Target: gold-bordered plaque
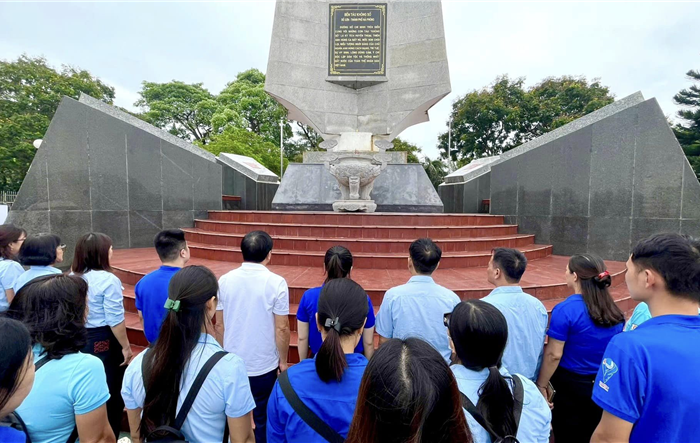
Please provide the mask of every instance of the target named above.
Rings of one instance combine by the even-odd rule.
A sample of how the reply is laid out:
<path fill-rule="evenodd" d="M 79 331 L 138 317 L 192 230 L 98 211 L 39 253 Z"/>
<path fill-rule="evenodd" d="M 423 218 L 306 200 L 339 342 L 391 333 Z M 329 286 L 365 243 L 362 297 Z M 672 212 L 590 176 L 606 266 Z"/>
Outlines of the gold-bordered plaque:
<path fill-rule="evenodd" d="M 386 76 L 386 39 L 387 17 L 387 3 L 369 4 L 335 3 L 330 5 L 329 46 L 329 76 Z"/>

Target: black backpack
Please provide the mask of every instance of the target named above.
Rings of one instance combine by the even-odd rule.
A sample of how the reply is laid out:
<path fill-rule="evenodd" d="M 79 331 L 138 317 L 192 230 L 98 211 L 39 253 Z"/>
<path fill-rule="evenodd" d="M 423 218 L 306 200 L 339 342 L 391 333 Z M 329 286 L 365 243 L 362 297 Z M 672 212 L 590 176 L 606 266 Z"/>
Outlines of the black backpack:
<path fill-rule="evenodd" d="M 219 351 L 210 357 L 199 372 L 188 392 L 186 397 L 178 413 L 172 426 L 164 425 L 157 428 L 148 435 L 145 440 L 146 443 L 156 442 L 161 443 L 188 443 L 181 431 L 181 428 L 202 386 L 208 375 L 218 361 L 228 353 L 224 351 Z M 144 388 L 146 388 L 146 380 L 148 380 L 149 369 L 146 356 L 145 354 L 142 363 L 142 376 L 144 383 Z M 223 438 L 223 442 L 228 441 L 228 425 L 226 424 Z"/>
<path fill-rule="evenodd" d="M 512 379 L 514 385 L 513 389 L 514 405 L 513 416 L 514 414 L 515 428 L 514 435 L 501 436 L 496 434 L 494 430 L 482 415 L 478 412 L 478 408 L 471 401 L 467 396 L 461 393 L 461 399 L 463 408 L 488 432 L 492 443 L 520 443 L 516 437 L 523 406 L 524 396 L 524 390 L 521 379 L 516 375 L 512 375 Z"/>

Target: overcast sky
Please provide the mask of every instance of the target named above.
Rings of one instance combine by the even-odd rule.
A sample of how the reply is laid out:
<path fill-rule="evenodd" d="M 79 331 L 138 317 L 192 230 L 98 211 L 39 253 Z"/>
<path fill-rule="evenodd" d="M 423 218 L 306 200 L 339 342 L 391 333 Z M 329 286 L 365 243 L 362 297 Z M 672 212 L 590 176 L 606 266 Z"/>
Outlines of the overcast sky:
<path fill-rule="evenodd" d="M 409 128 L 400 136 L 417 144 L 431 157 L 437 156 L 437 135 L 446 130 L 449 110 L 456 97 L 489 84 L 500 74 L 526 78 L 529 86 L 548 76 L 577 75 L 601 79 L 618 99 L 639 90 L 648 98 L 656 97 L 667 115 L 672 116 L 678 110 L 671 98 L 679 90 L 690 85 L 683 73 L 692 68 L 700 69 L 700 3 L 475 3 L 443 1 L 447 45 L 453 92 L 430 111 L 431 122 Z M 217 93 L 241 71 L 254 67 L 265 72 L 274 12 L 274 0 L 253 2 L 207 3 L 0 3 L 0 59 L 13 59 L 23 53 L 33 56 L 45 55 L 51 65 L 69 64 L 86 69 L 116 89 L 116 105 L 132 108 L 142 81 L 166 82 L 175 79 L 189 83 L 202 82 L 213 93 Z"/>

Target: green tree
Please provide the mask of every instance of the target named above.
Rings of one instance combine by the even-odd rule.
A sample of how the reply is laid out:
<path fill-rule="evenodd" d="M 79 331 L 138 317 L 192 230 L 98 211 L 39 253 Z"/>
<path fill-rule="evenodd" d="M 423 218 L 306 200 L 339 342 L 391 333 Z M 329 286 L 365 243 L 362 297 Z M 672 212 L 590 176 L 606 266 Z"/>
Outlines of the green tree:
<path fill-rule="evenodd" d="M 422 153 L 421 149 L 417 146 L 401 139 L 397 137 L 393 141 L 393 151 L 403 151 L 407 152 L 407 159 L 408 163 L 421 163 L 418 155 Z"/>
<path fill-rule="evenodd" d="M 209 144 L 201 146 L 205 149 L 217 156 L 221 153 L 232 153 L 252 157 L 276 174 L 280 175 L 280 150 L 279 146 L 266 140 L 265 138 L 247 129 L 233 126 L 229 126 L 221 133 L 216 135 Z M 288 160 L 285 158 L 284 167 L 288 166 Z"/>
<path fill-rule="evenodd" d="M 436 191 L 438 190 L 438 186 L 444 181 L 444 177 L 449 173 L 448 168 L 444 161 L 440 159 L 431 160 L 430 158 L 426 156 L 421 163 Z"/>
<path fill-rule="evenodd" d="M 698 178 L 700 178 L 700 83 L 692 85 L 689 89 L 684 89 L 674 96 L 674 102 L 679 105 L 686 107 L 678 111 L 678 116 L 684 121 L 673 127 L 674 132 Z M 686 74 L 691 81 L 696 81 L 700 82 L 700 70 L 690 70 Z"/>
<path fill-rule="evenodd" d="M 557 78 L 548 78 L 528 90 L 524 85 L 525 78 L 511 79 L 505 75 L 497 78 L 493 84 L 486 88 L 468 93 L 454 102 L 450 118 L 452 122 L 452 145 L 448 146 L 448 132 L 439 135 L 438 146 L 442 157 L 451 159 L 461 165 L 469 163 L 472 159 L 500 154 L 608 104 L 614 100 L 607 88 L 595 80 L 590 84 L 585 78 L 565 76 Z"/>
<path fill-rule="evenodd" d="M 35 154 L 32 142 L 43 137 L 63 95 L 78 99 L 81 92 L 111 104 L 115 96 L 114 89 L 93 76 L 87 71 L 74 67 L 63 65 L 59 71 L 48 65 L 46 59 L 39 57 L 33 58 L 24 54 L 14 61 L 0 60 L 0 166 L 0 189 L 11 190 L 18 190 Z"/>

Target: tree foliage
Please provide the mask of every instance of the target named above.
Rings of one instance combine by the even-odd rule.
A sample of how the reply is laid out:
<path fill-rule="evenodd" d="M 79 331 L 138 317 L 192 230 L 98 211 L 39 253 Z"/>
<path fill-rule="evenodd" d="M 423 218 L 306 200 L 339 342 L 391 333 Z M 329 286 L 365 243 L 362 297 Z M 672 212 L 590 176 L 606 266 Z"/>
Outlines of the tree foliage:
<path fill-rule="evenodd" d="M 480 157 L 500 154 L 608 104 L 614 100 L 610 94 L 609 89 L 596 80 L 589 83 L 585 78 L 568 76 L 547 78 L 532 88 L 524 88 L 525 78 L 511 79 L 506 75 L 497 78 L 493 84 L 481 90 L 471 92 L 459 98 L 454 102 L 451 114 L 452 128 L 452 146 L 448 146 L 448 131 L 439 135 L 438 146 L 442 157 L 463 164 Z"/>
<path fill-rule="evenodd" d="M 685 108 L 678 111 L 678 117 L 682 119 L 682 123 L 677 124 L 673 129 L 675 134 L 698 178 L 700 178 L 700 70 L 690 70 L 686 74 L 690 80 L 699 82 L 686 89 L 684 89 L 674 96 L 674 102 Z"/>
<path fill-rule="evenodd" d="M 115 96 L 114 88 L 110 87 L 91 75 L 88 71 L 64 65 L 59 71 L 48 65 L 43 57 L 30 58 L 26 54 L 13 61 L 0 61 L 0 166 L 0 189 L 9 190 L 18 190 L 35 154 L 32 142 L 43 137 L 63 95 L 78 99 L 81 92 L 111 104 Z"/>
<path fill-rule="evenodd" d="M 407 152 L 407 159 L 408 163 L 419 163 L 421 162 L 418 156 L 423 151 L 417 146 L 401 139 L 397 137 L 393 141 L 393 151 L 403 151 Z"/>

